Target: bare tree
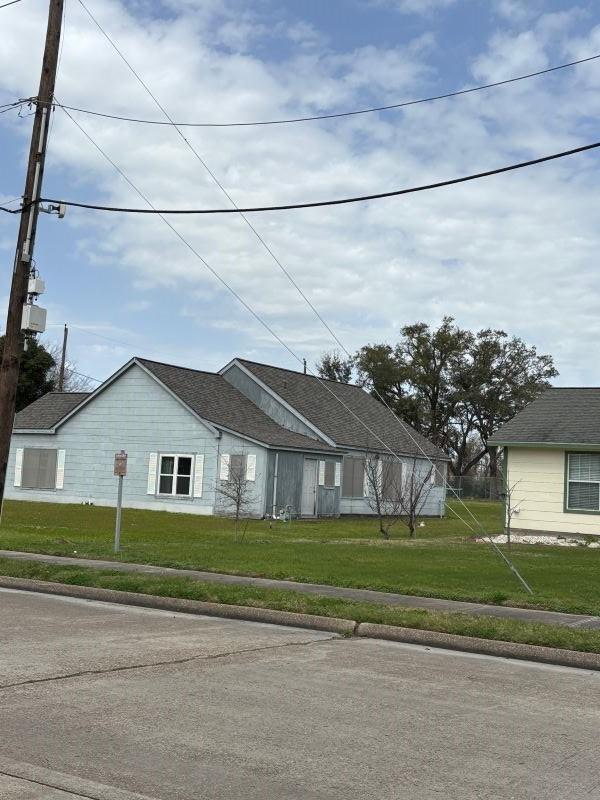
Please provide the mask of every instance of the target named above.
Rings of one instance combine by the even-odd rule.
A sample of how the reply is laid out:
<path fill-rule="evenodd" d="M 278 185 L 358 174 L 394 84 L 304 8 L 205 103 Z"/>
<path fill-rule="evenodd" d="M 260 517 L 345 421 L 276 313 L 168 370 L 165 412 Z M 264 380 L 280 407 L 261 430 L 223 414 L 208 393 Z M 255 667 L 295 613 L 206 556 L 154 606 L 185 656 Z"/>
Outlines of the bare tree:
<path fill-rule="evenodd" d="M 67 359 L 65 366 L 64 380 L 63 385 L 63 391 L 68 392 L 83 392 L 90 391 L 92 387 L 91 380 L 77 371 L 77 365 L 74 361 Z M 49 372 L 49 377 L 57 387 L 59 380 L 60 365 L 62 357 L 62 348 L 60 344 L 54 342 L 50 342 L 44 346 L 53 359 L 54 363 Z"/>
<path fill-rule="evenodd" d="M 220 499 L 220 505 L 224 513 L 233 518 L 235 527 L 235 539 L 242 542 L 246 534 L 252 508 L 255 500 L 254 481 L 249 480 L 247 476 L 246 461 L 247 455 L 242 453 L 229 454 L 228 473 L 228 478 L 223 480 L 217 479 L 215 490 Z"/>
<path fill-rule="evenodd" d="M 503 477 L 503 495 L 505 510 L 505 532 L 507 539 L 508 550 L 511 550 L 512 541 L 511 538 L 512 519 L 520 510 L 520 506 L 515 504 L 515 499 L 514 494 L 520 482 L 518 481 L 511 485 L 508 484 L 505 474 Z"/>
<path fill-rule="evenodd" d="M 365 477 L 366 499 L 369 506 L 378 517 L 380 533 L 384 539 L 389 540 L 391 528 L 400 521 L 408 528 L 410 537 L 415 538 L 418 518 L 424 507 L 433 486 L 433 467 L 426 470 L 420 469 L 422 459 L 413 458 L 412 463 L 395 459 L 383 458 L 377 454 L 367 454 L 365 461 Z"/>
<path fill-rule="evenodd" d="M 389 540 L 390 536 L 390 529 L 400 520 L 398 498 L 399 491 L 388 492 L 389 483 L 386 483 L 386 476 L 384 476 L 384 460 L 377 454 L 367 453 L 364 464 L 365 474 L 365 498 L 372 511 L 378 516 L 379 530 L 384 539 Z"/>
<path fill-rule="evenodd" d="M 419 462 L 418 458 L 413 458 L 407 475 L 402 481 L 399 503 L 401 511 L 401 519 L 408 528 L 410 537 L 415 539 L 418 518 L 422 512 L 428 498 L 434 485 L 435 466 L 431 465 L 426 470 L 419 470 Z"/>

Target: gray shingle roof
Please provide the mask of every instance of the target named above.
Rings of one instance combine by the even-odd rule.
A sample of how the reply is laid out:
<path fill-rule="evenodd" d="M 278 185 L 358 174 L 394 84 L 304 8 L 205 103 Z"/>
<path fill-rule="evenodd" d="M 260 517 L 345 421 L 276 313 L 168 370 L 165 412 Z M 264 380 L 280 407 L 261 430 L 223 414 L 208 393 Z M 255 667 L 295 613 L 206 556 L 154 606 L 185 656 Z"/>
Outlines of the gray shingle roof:
<path fill-rule="evenodd" d="M 326 387 L 317 377 L 290 370 L 240 359 L 236 360 L 241 364 L 338 445 L 344 447 L 385 451 L 386 446 L 398 454 L 421 455 L 425 452 L 431 458 L 446 459 L 447 455 L 404 422 L 400 420 L 382 404 L 359 386 L 331 381 L 325 381 Z"/>
<path fill-rule="evenodd" d="M 90 393 L 49 392 L 15 415 L 14 429 L 25 430 L 44 430 L 51 429 L 65 416 L 80 404 L 84 399 L 88 397 Z"/>
<path fill-rule="evenodd" d="M 490 440 L 490 444 L 498 445 L 516 443 L 570 444 L 593 445 L 600 445 L 600 388 L 551 388 L 530 404 L 502 427 Z"/>
<path fill-rule="evenodd" d="M 201 417 L 219 427 L 225 428 L 274 447 L 289 448 L 312 451 L 329 452 L 333 449 L 324 442 L 284 429 L 268 416 L 220 375 L 156 362 L 141 358 L 135 359 L 146 368 L 190 408 Z"/>

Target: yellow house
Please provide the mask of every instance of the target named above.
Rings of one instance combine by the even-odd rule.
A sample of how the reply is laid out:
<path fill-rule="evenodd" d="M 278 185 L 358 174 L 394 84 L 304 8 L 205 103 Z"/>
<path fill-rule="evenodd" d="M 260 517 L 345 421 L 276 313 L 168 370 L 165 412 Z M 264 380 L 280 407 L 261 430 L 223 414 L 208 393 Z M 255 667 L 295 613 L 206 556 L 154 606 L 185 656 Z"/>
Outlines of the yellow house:
<path fill-rule="evenodd" d="M 600 534 L 600 388 L 551 388 L 506 424 L 493 436 L 488 444 L 502 448 L 504 456 L 504 472 L 512 510 L 511 529 L 516 533 L 549 533 L 563 535 Z"/>

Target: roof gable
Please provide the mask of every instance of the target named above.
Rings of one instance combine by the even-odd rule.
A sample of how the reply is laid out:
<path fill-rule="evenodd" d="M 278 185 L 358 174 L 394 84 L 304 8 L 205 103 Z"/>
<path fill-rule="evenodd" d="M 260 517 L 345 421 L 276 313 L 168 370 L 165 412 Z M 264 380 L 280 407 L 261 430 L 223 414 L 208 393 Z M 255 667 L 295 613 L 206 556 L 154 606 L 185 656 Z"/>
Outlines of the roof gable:
<path fill-rule="evenodd" d="M 444 453 L 359 386 L 332 381 L 290 370 L 236 358 L 237 363 L 271 389 L 279 397 L 339 446 L 365 450 L 371 449 L 382 451 L 390 449 L 397 453 L 419 456 L 425 454 L 430 457 L 447 458 Z"/>
<path fill-rule="evenodd" d="M 89 393 L 83 392 L 49 392 L 15 415 L 13 430 L 46 430 L 50 431 L 68 414 L 81 405 L 83 401 L 89 397 Z"/>
<path fill-rule="evenodd" d="M 136 361 L 149 372 L 166 388 L 200 418 L 216 427 L 273 447 L 324 452 L 332 449 L 327 444 L 283 428 L 263 412 L 243 394 L 229 383 L 219 374 L 170 365 L 137 357 Z"/>
<path fill-rule="evenodd" d="M 498 430 L 490 440 L 491 445 L 513 444 L 600 445 L 600 388 L 558 388 L 554 387 L 545 392 Z"/>

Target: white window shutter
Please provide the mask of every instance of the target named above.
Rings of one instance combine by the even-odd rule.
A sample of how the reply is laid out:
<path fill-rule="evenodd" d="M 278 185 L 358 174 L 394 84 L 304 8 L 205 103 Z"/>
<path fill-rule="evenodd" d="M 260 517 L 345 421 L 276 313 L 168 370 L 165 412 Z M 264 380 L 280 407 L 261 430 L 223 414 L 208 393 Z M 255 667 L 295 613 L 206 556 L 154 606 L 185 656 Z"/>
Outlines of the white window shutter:
<path fill-rule="evenodd" d="M 246 460 L 246 481 L 255 481 L 256 477 L 256 462 L 257 458 L 255 454 L 248 454 Z"/>
<path fill-rule="evenodd" d="M 153 496 L 156 492 L 156 478 L 158 457 L 158 453 L 150 453 L 149 458 L 148 476 L 147 487 L 147 494 L 152 494 Z"/>
<path fill-rule="evenodd" d="M 366 455 L 365 460 L 363 480 L 363 495 L 365 498 L 369 497 L 370 491 L 369 478 L 370 472 L 370 468 L 369 457 Z"/>
<path fill-rule="evenodd" d="M 335 471 L 334 486 L 338 488 L 341 484 L 341 464 L 340 462 L 336 462 L 335 467 Z"/>
<path fill-rule="evenodd" d="M 230 468 L 230 454 L 221 454 L 220 461 L 220 475 L 219 473 L 220 480 L 226 481 L 229 480 Z"/>
<path fill-rule="evenodd" d="M 22 482 L 22 475 L 23 453 L 24 452 L 23 448 L 17 448 L 15 454 L 14 486 L 20 487 Z"/>
<path fill-rule="evenodd" d="M 319 486 L 324 486 L 325 480 L 325 461 L 319 461 L 318 474 L 318 482 Z"/>
<path fill-rule="evenodd" d="M 65 459 L 66 451 L 63 449 L 59 449 L 57 452 L 56 481 L 55 485 L 56 489 L 63 489 L 64 485 L 65 465 Z"/>
<path fill-rule="evenodd" d="M 193 497 L 201 497 L 203 488 L 203 478 L 204 458 L 204 454 L 196 454 L 195 459 L 193 493 Z"/>

